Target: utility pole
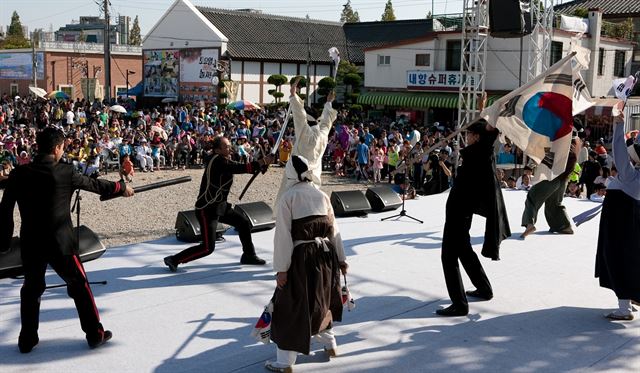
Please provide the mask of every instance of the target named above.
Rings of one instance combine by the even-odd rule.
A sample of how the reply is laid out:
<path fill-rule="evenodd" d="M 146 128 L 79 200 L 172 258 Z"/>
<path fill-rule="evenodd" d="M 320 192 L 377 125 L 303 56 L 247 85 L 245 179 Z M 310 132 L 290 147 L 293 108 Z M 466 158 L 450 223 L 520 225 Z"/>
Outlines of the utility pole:
<path fill-rule="evenodd" d="M 103 0 L 103 9 L 105 17 L 104 40 L 104 62 L 105 68 L 104 72 L 105 80 L 105 85 L 104 98 L 110 103 L 111 95 L 110 89 L 111 87 L 111 70 L 110 47 L 110 20 L 109 7 L 110 3 L 109 0 Z"/>
<path fill-rule="evenodd" d="M 31 42 L 32 46 L 32 71 L 33 87 L 37 88 L 37 68 L 36 49 L 36 45 L 35 47 L 36 42 L 39 38 L 37 36 L 38 29 L 34 30 L 33 35 Z"/>
<path fill-rule="evenodd" d="M 308 37 L 307 44 L 307 61 L 306 82 L 306 92 L 305 103 L 308 107 L 309 104 L 311 88 L 310 85 L 310 75 L 311 53 L 311 37 Z"/>

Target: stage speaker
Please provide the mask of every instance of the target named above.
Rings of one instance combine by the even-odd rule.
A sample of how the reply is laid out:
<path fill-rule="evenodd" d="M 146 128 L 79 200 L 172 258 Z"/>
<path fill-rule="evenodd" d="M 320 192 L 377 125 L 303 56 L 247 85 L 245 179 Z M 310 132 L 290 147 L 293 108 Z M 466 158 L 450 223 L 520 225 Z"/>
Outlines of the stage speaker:
<path fill-rule="evenodd" d="M 253 232 L 271 229 L 275 227 L 275 221 L 273 217 L 273 212 L 270 206 L 264 202 L 261 201 L 257 202 L 253 202 L 249 203 L 237 204 L 234 207 L 235 211 L 245 216 L 250 221 L 251 227 L 251 231 Z"/>
<path fill-rule="evenodd" d="M 377 212 L 387 211 L 396 209 L 402 205 L 402 200 L 398 194 L 389 186 L 377 186 L 368 188 L 365 195 L 371 206 L 372 211 Z"/>
<path fill-rule="evenodd" d="M 196 210 L 189 210 L 187 211 L 182 211 L 178 213 L 175 224 L 176 233 L 176 237 L 179 241 L 186 242 L 198 242 L 202 240 L 200 223 L 196 215 Z M 216 240 L 220 241 L 228 228 L 222 223 L 218 222 L 216 233 Z"/>
<path fill-rule="evenodd" d="M 371 206 L 365 195 L 360 191 L 356 190 L 354 191 L 334 191 L 331 195 L 330 200 L 336 216 L 358 216 L 365 215 L 371 210 Z"/>
<path fill-rule="evenodd" d="M 522 8 L 520 0 L 491 0 L 489 4 L 489 14 L 490 36 L 500 38 L 519 38 L 532 32 L 531 21 L 531 17 L 529 12 L 525 12 Z"/>
<path fill-rule="evenodd" d="M 98 258 L 103 255 L 106 250 L 105 246 L 101 242 L 96 234 L 92 230 L 85 226 L 80 226 L 80 235 L 79 256 L 82 262 L 87 262 Z M 11 242 L 10 248 L 9 252 L 0 255 L 0 278 L 15 277 L 23 274 L 21 255 L 20 241 L 18 237 L 14 237 Z M 77 228 L 73 228 L 74 235 L 76 235 Z"/>

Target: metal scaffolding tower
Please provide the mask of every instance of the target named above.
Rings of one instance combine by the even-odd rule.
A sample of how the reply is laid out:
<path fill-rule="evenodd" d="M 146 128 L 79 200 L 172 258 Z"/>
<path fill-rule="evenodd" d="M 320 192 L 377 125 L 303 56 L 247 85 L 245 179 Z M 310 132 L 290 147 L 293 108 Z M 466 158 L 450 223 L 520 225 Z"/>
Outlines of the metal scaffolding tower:
<path fill-rule="evenodd" d="M 554 0 L 531 0 L 530 5 L 530 13 L 532 29 L 529 40 L 527 72 L 527 81 L 531 80 L 546 70 L 550 67 L 550 57 L 553 32 L 554 10 Z"/>
<path fill-rule="evenodd" d="M 470 123 L 479 114 L 477 110 L 478 100 L 485 91 L 486 63 L 486 54 L 489 32 L 489 21 L 488 6 L 489 0 L 464 0 L 461 48 L 461 61 L 460 65 L 461 83 L 459 92 L 458 111 L 458 128 Z"/>

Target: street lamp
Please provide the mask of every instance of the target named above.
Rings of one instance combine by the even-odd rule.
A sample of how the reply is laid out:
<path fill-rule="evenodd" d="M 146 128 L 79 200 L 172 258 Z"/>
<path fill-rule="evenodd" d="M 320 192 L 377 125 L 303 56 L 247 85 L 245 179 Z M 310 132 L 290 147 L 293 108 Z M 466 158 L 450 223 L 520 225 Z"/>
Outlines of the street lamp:
<path fill-rule="evenodd" d="M 137 72 L 130 70 L 127 69 L 126 72 L 126 85 L 127 89 L 126 94 L 127 100 L 129 97 L 129 92 L 128 94 L 129 88 L 129 75 L 133 75 Z"/>

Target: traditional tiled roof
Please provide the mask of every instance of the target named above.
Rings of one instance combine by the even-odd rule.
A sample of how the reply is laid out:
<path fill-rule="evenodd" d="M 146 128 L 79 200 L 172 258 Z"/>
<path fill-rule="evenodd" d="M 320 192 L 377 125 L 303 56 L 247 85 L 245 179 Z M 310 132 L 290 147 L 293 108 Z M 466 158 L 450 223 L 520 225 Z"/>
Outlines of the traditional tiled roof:
<path fill-rule="evenodd" d="M 344 24 L 344 31 L 348 45 L 348 54 L 349 60 L 357 64 L 364 64 L 364 48 L 379 47 L 404 40 L 415 39 L 427 36 L 431 33 L 433 28 L 431 19 L 416 19 L 414 20 L 407 20 L 387 22 L 370 22 L 348 23 Z"/>
<path fill-rule="evenodd" d="M 202 7 L 196 8 L 221 32 L 229 39 L 227 46 L 231 58 L 282 61 L 294 61 L 303 62 L 307 60 L 308 51 L 307 38 L 311 38 L 311 62 L 331 62 L 327 49 L 335 46 L 341 51 L 345 50 L 346 42 L 341 23 L 239 11 Z"/>
<path fill-rule="evenodd" d="M 424 19 L 384 22 L 341 23 L 250 12 L 203 7 L 196 7 L 213 25 L 229 39 L 227 46 L 231 58 L 280 61 L 306 61 L 308 52 L 307 38 L 311 38 L 311 62 L 330 62 L 328 49 L 335 46 L 340 50 L 343 59 L 347 59 L 353 63 L 360 65 L 364 64 L 364 48 L 386 45 L 398 41 L 422 37 L 431 32 L 432 26 L 431 20 Z"/>
<path fill-rule="evenodd" d="M 576 9 L 581 8 L 585 9 L 598 8 L 602 10 L 604 15 L 623 15 L 640 14 L 640 0 L 576 0 L 555 6 L 554 11 L 565 14 L 572 14 Z"/>

